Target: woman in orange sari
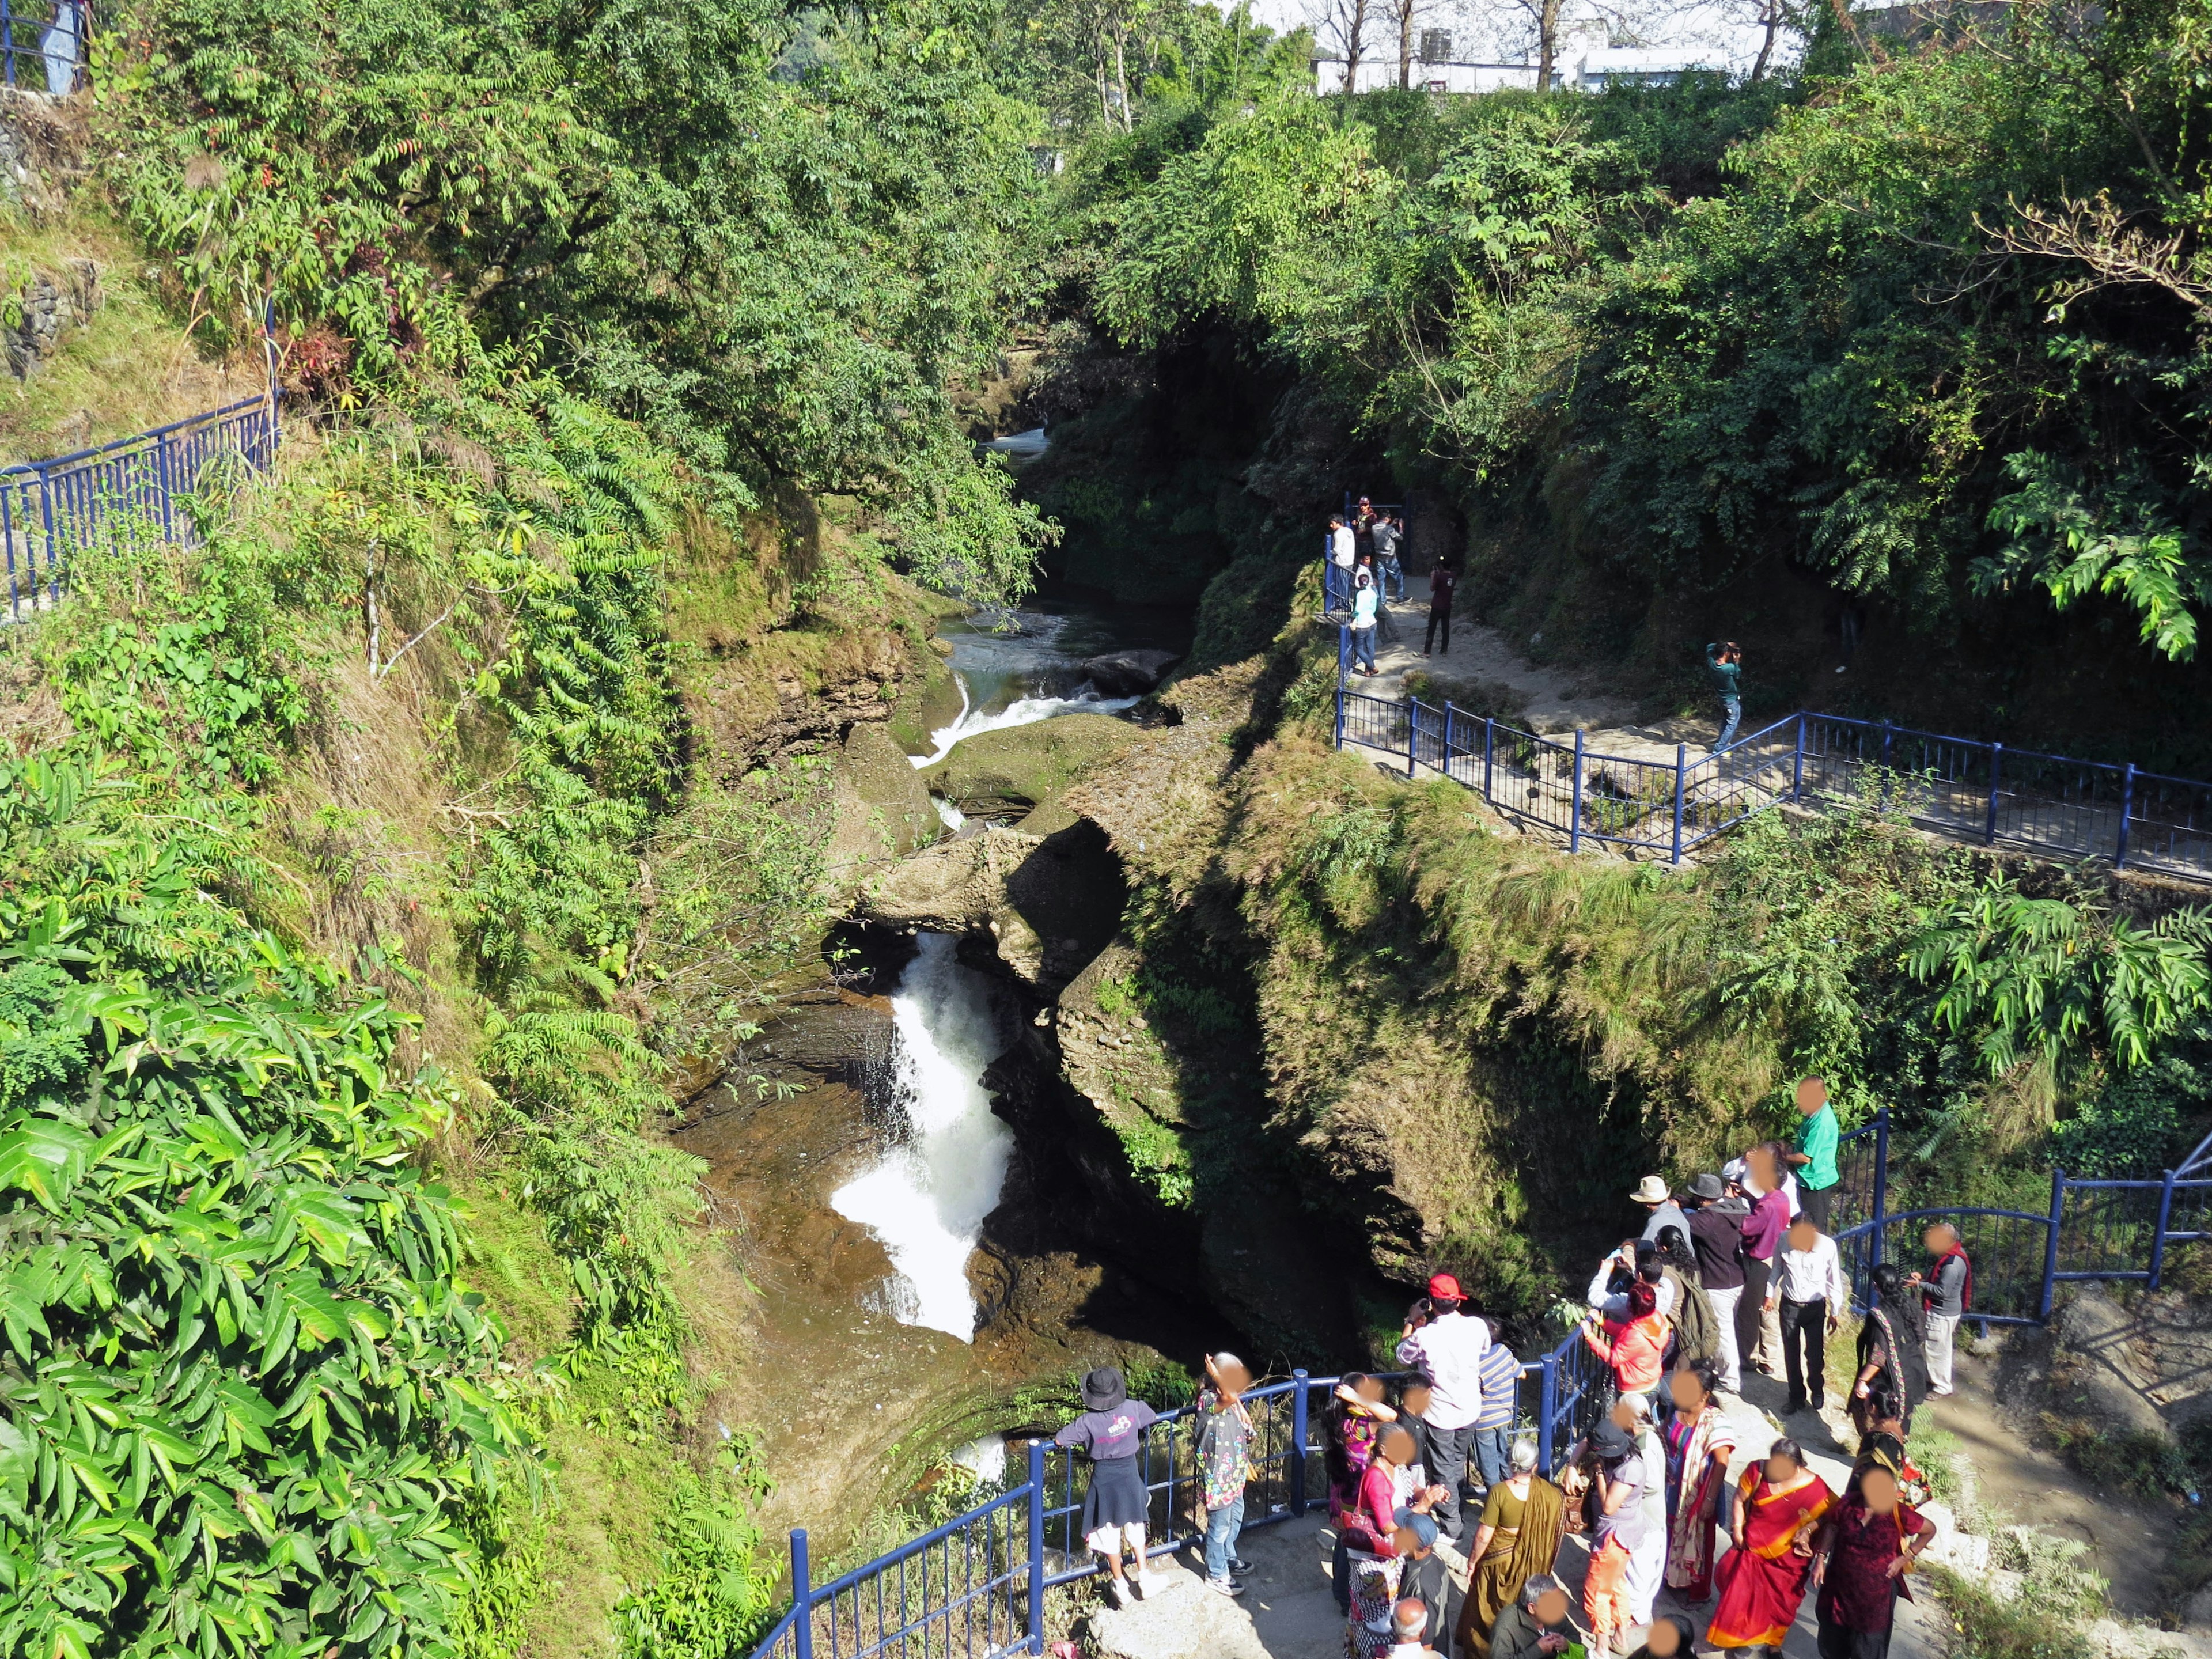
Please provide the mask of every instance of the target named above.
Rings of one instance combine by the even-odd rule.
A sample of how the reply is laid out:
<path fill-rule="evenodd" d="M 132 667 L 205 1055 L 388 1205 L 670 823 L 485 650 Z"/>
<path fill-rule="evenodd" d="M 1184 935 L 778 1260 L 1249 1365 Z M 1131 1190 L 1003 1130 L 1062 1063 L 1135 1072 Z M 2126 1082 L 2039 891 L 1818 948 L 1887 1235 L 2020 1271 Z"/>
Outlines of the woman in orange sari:
<path fill-rule="evenodd" d="M 1734 1499 L 1734 1547 L 1720 1562 L 1714 1576 L 1720 1599 L 1706 1637 L 1710 1644 L 1724 1650 L 1763 1649 L 1778 1654 L 1805 1596 L 1815 1529 L 1834 1504 L 1834 1495 L 1821 1479 L 1806 1468 L 1802 1452 L 1793 1440 L 1777 1439 L 1764 1463 L 1746 1470 Z"/>

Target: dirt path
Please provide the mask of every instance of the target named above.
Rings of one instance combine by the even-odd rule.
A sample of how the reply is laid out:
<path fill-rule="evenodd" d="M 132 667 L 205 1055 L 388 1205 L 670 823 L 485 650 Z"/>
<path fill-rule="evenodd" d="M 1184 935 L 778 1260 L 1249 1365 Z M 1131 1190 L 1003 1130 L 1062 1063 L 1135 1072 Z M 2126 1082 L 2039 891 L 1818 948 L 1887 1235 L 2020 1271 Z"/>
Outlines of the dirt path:
<path fill-rule="evenodd" d="M 1677 744 L 1687 744 L 1692 761 L 1702 756 L 1717 732 L 1714 720 L 1697 716 L 1638 722 L 1633 703 L 1608 691 L 1602 671 L 1552 668 L 1532 664 L 1498 629 L 1469 622 L 1455 622 L 1449 650 L 1425 655 L 1427 605 L 1425 581 L 1409 583 L 1407 599 L 1388 605 L 1388 623 L 1377 645 L 1376 677 L 1355 678 L 1355 688 L 1365 694 L 1394 700 L 1404 696 L 1408 675 L 1422 670 L 1448 681 L 1492 688 L 1498 699 L 1522 707 L 1527 728 L 1543 736 L 1567 733 L 1579 728 L 1589 734 L 1593 747 L 1603 753 L 1671 763 Z"/>
<path fill-rule="evenodd" d="M 2053 1536 L 2085 1544 L 2094 1569 L 2108 1581 L 2111 1601 L 2117 1611 L 2131 1617 L 2150 1617 L 2160 1611 L 2160 1578 L 2172 1541 L 2172 1521 L 2113 1498 L 2030 1439 L 2027 1425 L 2016 1422 L 1995 1402 L 2002 1397 L 1997 1360 L 1966 1354 L 1962 1343 L 1957 1366 L 1962 1389 L 1947 1400 L 1931 1401 L 1924 1409 L 1931 1425 L 1954 1435 L 1973 1465 L 1977 1501 L 1993 1527 L 2030 1524 Z"/>

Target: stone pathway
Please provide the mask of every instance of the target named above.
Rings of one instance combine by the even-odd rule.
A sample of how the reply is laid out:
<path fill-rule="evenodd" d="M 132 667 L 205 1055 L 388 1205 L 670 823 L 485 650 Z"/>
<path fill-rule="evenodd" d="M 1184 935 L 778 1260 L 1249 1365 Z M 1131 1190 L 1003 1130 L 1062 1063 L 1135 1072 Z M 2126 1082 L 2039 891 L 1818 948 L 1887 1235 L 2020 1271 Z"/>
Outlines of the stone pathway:
<path fill-rule="evenodd" d="M 1356 681 L 1359 691 L 1393 700 L 1404 696 L 1407 675 L 1417 669 L 1462 682 L 1488 682 L 1503 688 L 1526 705 L 1531 729 L 1540 734 L 1627 727 L 1635 712 L 1629 702 L 1607 695 L 1601 678 L 1585 671 L 1546 668 L 1528 662 L 1498 629 L 1455 619 L 1449 652 L 1425 658 L 1421 652 L 1426 629 L 1427 600 L 1425 579 L 1408 583 L 1408 598 L 1386 607 L 1397 639 L 1378 641 L 1376 678 Z M 1667 738 L 1668 758 L 1671 762 L 1673 738 Z M 1701 740 L 1711 741 L 1709 727 Z"/>

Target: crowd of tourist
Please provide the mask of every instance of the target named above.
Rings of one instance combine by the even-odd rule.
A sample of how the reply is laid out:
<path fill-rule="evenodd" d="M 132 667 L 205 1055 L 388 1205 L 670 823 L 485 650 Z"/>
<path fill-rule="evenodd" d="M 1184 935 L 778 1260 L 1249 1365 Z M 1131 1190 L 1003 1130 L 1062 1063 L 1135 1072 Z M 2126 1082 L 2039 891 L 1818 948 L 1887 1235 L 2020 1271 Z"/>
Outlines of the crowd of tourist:
<path fill-rule="evenodd" d="M 1590 1425 L 1557 1472 L 1542 1470 L 1536 1441 L 1514 1437 L 1523 1368 L 1450 1273 L 1437 1273 L 1409 1313 L 1394 1356 L 1403 1381 L 1352 1372 L 1339 1380 L 1324 1413 L 1333 1586 L 1352 1659 L 1529 1659 L 1581 1647 L 1590 1658 L 1670 1659 L 1699 1638 L 1714 1649 L 1778 1651 L 1808 1595 L 1814 1599 L 1821 1659 L 1883 1659 L 1910 1571 L 1933 1531 L 1911 1504 L 1917 1477 L 1906 1452 L 1916 1405 L 1952 1389 L 1952 1343 L 1972 1296 L 1972 1267 L 1955 1231 L 1941 1223 L 1926 1231 L 1927 1270 L 1908 1273 L 1887 1262 L 1874 1268 L 1844 1408 L 1856 1440 L 1855 1464 L 1839 1492 L 1811 1469 L 1797 1439 L 1776 1437 L 1731 1480 L 1740 1435 L 1727 1407 L 1750 1369 L 1785 1381 L 1785 1418 L 1825 1407 L 1827 1344 L 1850 1311 L 1850 1295 L 1830 1224 L 1838 1179 L 1838 1127 L 1822 1082 L 1808 1079 L 1796 1091 L 1801 1125 L 1794 1146 L 1770 1139 L 1677 1188 L 1653 1175 L 1628 1194 L 1649 1220 L 1597 1265 L 1580 1334 L 1604 1379 L 1581 1419 Z M 1121 1601 L 1157 1584 L 1145 1565 L 1146 1492 L 1133 1459 L 1152 1414 L 1109 1368 L 1085 1379 L 1083 1413 L 1058 1436 L 1092 1461 L 1082 1526 Z M 1220 1595 L 1239 1596 L 1249 1565 L 1237 1553 L 1255 1441 L 1249 1367 L 1227 1353 L 1210 1356 L 1197 1407 L 1196 1475 L 1206 1581 Z M 1578 1611 L 1556 1568 L 1566 1535 L 1580 1534 L 1589 1551 Z M 1656 1607 L 1662 1592 L 1699 1619 Z"/>

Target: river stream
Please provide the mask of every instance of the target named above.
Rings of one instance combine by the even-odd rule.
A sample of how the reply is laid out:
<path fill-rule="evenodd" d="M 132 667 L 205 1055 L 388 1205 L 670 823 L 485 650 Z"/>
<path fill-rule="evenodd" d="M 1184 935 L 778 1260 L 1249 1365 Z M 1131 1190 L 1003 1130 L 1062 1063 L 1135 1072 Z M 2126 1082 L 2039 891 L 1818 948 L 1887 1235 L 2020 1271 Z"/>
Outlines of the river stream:
<path fill-rule="evenodd" d="M 1140 1297 L 1087 1254 L 1036 1237 L 1050 1227 L 1028 1218 L 1003 1237 L 986 1218 L 1036 1211 L 1032 1163 L 1057 1149 L 1019 1146 L 982 1079 L 1026 1024 L 1011 983 L 957 961 L 957 939 L 925 933 L 911 941 L 870 935 L 863 956 L 787 994 L 738 1073 L 696 1103 L 678 1141 L 709 1162 L 708 1189 L 739 1223 L 738 1262 L 756 1292 L 744 1315 L 748 1355 L 715 1408 L 758 1430 L 776 1489 L 763 1520 L 818 1528 L 829 1546 L 922 1472 L 915 1461 L 955 1447 L 957 1461 L 983 1473 L 1003 1451 L 986 1431 L 1010 1388 L 1118 1357 L 1131 1344 L 1183 1347 L 1180 1308 Z M 929 765 L 969 736 L 1075 713 L 1125 713 L 1137 699 L 1101 697 L 1079 668 L 1084 659 L 1121 648 L 1187 647 L 1187 623 L 1047 593 L 1006 618 L 975 617 L 944 627 L 963 712 L 930 737 Z M 961 827 L 957 811 L 939 802 L 948 829 Z"/>

